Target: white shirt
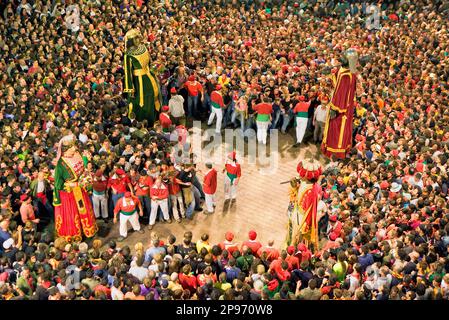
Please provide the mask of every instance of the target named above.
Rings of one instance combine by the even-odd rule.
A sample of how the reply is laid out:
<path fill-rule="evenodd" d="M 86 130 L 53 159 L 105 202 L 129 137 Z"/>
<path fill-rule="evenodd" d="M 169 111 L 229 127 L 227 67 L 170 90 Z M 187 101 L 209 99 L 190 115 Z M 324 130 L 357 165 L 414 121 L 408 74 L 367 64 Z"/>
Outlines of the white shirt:
<path fill-rule="evenodd" d="M 314 117 L 315 121 L 320 122 L 324 122 L 326 121 L 327 109 L 325 106 L 321 105 L 319 105 L 316 109 L 314 115 Z"/>
<path fill-rule="evenodd" d="M 37 193 L 40 193 L 45 192 L 45 185 L 44 181 L 38 181 L 37 186 Z"/>
<path fill-rule="evenodd" d="M 112 300 L 122 300 L 124 299 L 124 295 L 122 291 L 114 287 L 112 287 L 111 290 L 111 296 Z"/>
<path fill-rule="evenodd" d="M 79 136 L 79 140 L 84 144 L 86 144 L 88 140 L 88 136 L 82 133 L 80 133 Z"/>
<path fill-rule="evenodd" d="M 170 100 L 169 101 L 169 110 L 171 115 L 176 118 L 181 117 L 183 117 L 185 114 L 183 103 L 184 103 L 184 99 L 181 95 L 175 94 L 177 95 L 172 96 Z"/>
<path fill-rule="evenodd" d="M 149 270 L 147 268 L 135 266 L 130 268 L 128 273 L 134 276 L 139 279 L 140 282 L 142 282 L 144 278 L 148 276 L 148 274 Z"/>

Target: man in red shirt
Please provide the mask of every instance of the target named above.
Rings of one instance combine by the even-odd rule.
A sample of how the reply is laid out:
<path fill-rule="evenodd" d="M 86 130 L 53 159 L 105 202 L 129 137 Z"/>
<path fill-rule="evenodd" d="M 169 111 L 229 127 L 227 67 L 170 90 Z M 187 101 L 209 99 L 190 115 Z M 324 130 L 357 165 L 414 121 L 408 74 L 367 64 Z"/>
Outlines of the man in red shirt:
<path fill-rule="evenodd" d="M 163 214 L 164 219 L 169 223 L 171 223 L 171 220 L 169 216 L 168 203 L 169 192 L 168 188 L 162 181 L 161 176 L 158 176 L 155 181 L 154 185 L 150 189 L 151 205 L 151 209 L 149 225 L 149 229 L 151 230 L 155 223 L 157 215 L 158 209 L 160 207 Z"/>
<path fill-rule="evenodd" d="M 108 181 L 106 177 L 104 177 L 102 169 L 98 169 L 95 174 L 92 185 L 93 189 L 92 201 L 95 217 L 97 220 L 100 216 L 100 210 L 101 212 L 101 217 L 104 219 L 108 218 L 108 206 L 107 191 Z"/>
<path fill-rule="evenodd" d="M 190 264 L 183 265 L 182 272 L 180 272 L 178 276 L 179 282 L 184 290 L 189 290 L 192 295 L 196 292 L 197 284 L 197 280 L 196 276 L 192 274 L 192 268 Z"/>
<path fill-rule="evenodd" d="M 114 209 L 116 205 L 118 200 L 123 197 L 124 193 L 128 190 L 126 189 L 132 190 L 131 182 L 129 178 L 126 174 L 124 170 L 119 168 L 120 169 L 116 169 L 114 175 L 110 178 L 108 183 L 108 187 L 110 187 L 112 192 L 112 199 L 114 207 Z"/>
<path fill-rule="evenodd" d="M 298 102 L 293 110 L 296 116 L 296 131 L 297 141 L 295 145 L 293 146 L 299 146 L 302 142 L 307 128 L 308 120 L 308 110 L 310 105 L 310 101 L 305 101 L 305 96 L 300 96 L 299 98 L 299 102 Z"/>
<path fill-rule="evenodd" d="M 328 236 L 329 240 L 334 241 L 339 237 L 340 237 L 342 229 L 342 224 L 341 222 L 337 220 L 337 215 L 333 215 L 329 217 L 329 222 L 327 228 L 326 233 Z"/>
<path fill-rule="evenodd" d="M 185 218 L 184 204 L 180 185 L 176 182 L 178 175 L 179 177 L 179 172 L 175 169 L 174 165 L 171 165 L 168 172 L 170 177 L 168 187 L 171 206 L 174 218 L 179 224 L 181 221 L 181 217 Z"/>
<path fill-rule="evenodd" d="M 251 250 L 254 254 L 254 255 L 258 257 L 257 253 L 262 246 L 262 244 L 258 241 L 256 241 L 257 235 L 257 234 L 254 230 L 250 230 L 248 234 L 249 240 L 244 241 L 242 244 L 241 248 L 243 248 L 243 246 L 246 246 L 251 249 Z"/>
<path fill-rule="evenodd" d="M 210 97 L 211 101 L 211 112 L 208 121 L 208 126 L 212 125 L 212 124 L 214 120 L 215 116 L 217 116 L 216 124 L 216 128 L 215 132 L 219 134 L 221 132 L 221 128 L 223 117 L 223 110 L 225 107 L 224 101 L 221 92 L 221 85 L 217 85 L 215 90 L 213 91 L 212 92 Z"/>
<path fill-rule="evenodd" d="M 212 163 L 206 163 L 206 165 L 205 165 L 208 170 L 205 175 L 204 177 L 203 184 L 203 189 L 205 196 L 205 202 L 207 211 L 204 212 L 208 213 L 212 213 L 214 212 L 214 208 L 216 204 L 215 201 L 215 195 L 217 187 L 217 171 L 213 168 Z"/>
<path fill-rule="evenodd" d="M 142 171 L 138 180 L 135 186 L 135 195 L 137 196 L 143 207 L 144 215 L 146 217 L 149 219 L 151 208 L 151 203 L 149 194 L 149 190 L 153 183 L 153 181 L 152 177 L 147 175 L 147 171 L 143 170 Z"/>
<path fill-rule="evenodd" d="M 237 185 L 240 179 L 241 175 L 241 168 L 239 163 L 237 163 L 236 157 L 236 153 L 235 151 L 228 155 L 227 161 L 223 170 L 225 173 L 225 185 L 224 189 L 225 197 L 225 201 L 230 199 L 235 200 L 237 195 Z"/>
<path fill-rule="evenodd" d="M 222 250 L 226 250 L 228 251 L 230 255 L 232 255 L 234 251 L 238 250 L 238 243 L 236 243 L 232 242 L 234 238 L 234 234 L 232 232 L 228 231 L 225 235 L 225 240 L 219 244 L 219 246 Z"/>
<path fill-rule="evenodd" d="M 269 272 L 273 274 L 281 275 L 283 274 L 285 270 L 292 270 L 292 266 L 287 260 L 287 253 L 284 249 L 278 258 L 279 259 L 274 260 L 270 263 L 269 270 Z M 284 264 L 288 265 L 285 269 L 281 266 Z"/>
<path fill-rule="evenodd" d="M 172 126 L 172 122 L 169 115 L 169 106 L 163 106 L 162 109 L 162 111 L 159 116 L 159 119 L 163 132 L 167 133 L 170 132 L 170 127 Z"/>
<path fill-rule="evenodd" d="M 190 75 L 188 79 L 184 85 L 187 90 L 188 94 L 188 116 L 192 117 L 196 117 L 198 112 L 197 108 L 198 104 L 199 96 L 200 92 L 203 96 L 203 88 L 201 84 L 196 79 L 194 75 Z"/>
<path fill-rule="evenodd" d="M 267 97 L 263 97 L 263 102 L 253 106 L 253 110 L 257 112 L 256 120 L 257 128 L 257 141 L 260 143 L 266 144 L 268 128 L 271 122 L 271 115 L 273 111 L 272 103 L 268 102 L 271 100 Z"/>
<path fill-rule="evenodd" d="M 274 247 L 274 240 L 269 240 L 268 245 L 266 246 L 261 247 L 257 252 L 257 255 L 260 257 L 264 251 L 267 255 L 267 260 L 271 262 L 271 261 L 276 260 L 279 256 L 279 250 Z"/>
<path fill-rule="evenodd" d="M 139 209 L 139 215 L 142 216 L 143 214 L 142 206 L 138 198 L 134 196 L 129 192 L 125 192 L 124 196 L 118 200 L 116 205 L 114 209 L 114 224 L 117 223 L 117 216 L 120 212 L 120 226 L 119 230 L 120 236 L 116 241 L 122 242 L 127 236 L 127 222 L 129 221 L 134 231 L 141 233 L 145 233 L 141 229 L 140 224 L 138 218 L 137 209 Z"/>
<path fill-rule="evenodd" d="M 296 252 L 295 246 L 289 246 L 287 249 L 287 253 L 288 255 L 285 260 L 291 267 L 290 271 L 297 269 L 299 269 L 300 265 L 300 261 L 301 262 L 298 257 L 295 256 L 295 252 Z"/>

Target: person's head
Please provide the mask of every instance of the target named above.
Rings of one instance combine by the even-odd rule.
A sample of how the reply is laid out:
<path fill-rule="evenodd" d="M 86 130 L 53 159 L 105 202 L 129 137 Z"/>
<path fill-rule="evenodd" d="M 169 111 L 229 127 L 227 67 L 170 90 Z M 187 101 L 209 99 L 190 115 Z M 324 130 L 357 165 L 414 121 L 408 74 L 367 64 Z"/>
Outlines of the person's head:
<path fill-rule="evenodd" d="M 205 234 L 202 234 L 201 239 L 203 242 L 207 242 L 209 239 L 209 235 L 207 233 L 203 233 Z"/>

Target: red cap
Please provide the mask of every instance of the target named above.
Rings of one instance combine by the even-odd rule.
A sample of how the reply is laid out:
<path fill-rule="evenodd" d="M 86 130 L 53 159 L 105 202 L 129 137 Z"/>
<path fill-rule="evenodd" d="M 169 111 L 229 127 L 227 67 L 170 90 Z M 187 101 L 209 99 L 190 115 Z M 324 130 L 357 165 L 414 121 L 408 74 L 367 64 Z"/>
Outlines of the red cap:
<path fill-rule="evenodd" d="M 170 90 L 171 93 L 177 93 L 177 91 L 175 87 L 172 87 Z"/>
<path fill-rule="evenodd" d="M 389 183 L 386 181 L 382 181 L 380 184 L 380 188 L 383 190 L 387 189 L 389 187 Z"/>
<path fill-rule="evenodd" d="M 116 171 L 117 175 L 124 175 L 125 173 L 125 171 L 121 169 L 117 169 Z"/>
<path fill-rule="evenodd" d="M 22 194 L 20 197 L 20 201 L 24 202 L 25 201 L 29 198 L 27 194 Z"/>
<path fill-rule="evenodd" d="M 228 154 L 228 158 L 234 160 L 235 162 L 236 156 L 236 152 L 234 151 Z"/>
<path fill-rule="evenodd" d="M 131 192 L 127 191 L 127 193 L 126 191 L 124 195 L 126 198 L 130 198 L 132 196 Z"/>
<path fill-rule="evenodd" d="M 336 222 L 337 220 L 337 216 L 335 215 L 333 215 L 329 217 L 329 220 L 332 222 Z"/>
<path fill-rule="evenodd" d="M 229 231 L 225 233 L 225 239 L 228 241 L 232 241 L 234 238 L 234 234 L 231 232 Z"/>
<path fill-rule="evenodd" d="M 162 111 L 164 112 L 169 111 L 169 106 L 166 105 L 162 107 Z"/>
<path fill-rule="evenodd" d="M 421 174 L 424 170 L 424 167 L 423 162 L 422 164 L 421 162 L 416 165 L 416 170 L 417 172 L 421 172 Z"/>
<path fill-rule="evenodd" d="M 305 100 L 305 96 L 301 95 L 299 98 L 300 101 L 304 101 Z"/>
<path fill-rule="evenodd" d="M 194 75 L 190 75 L 188 78 L 189 81 L 195 81 L 195 76 Z"/>
<path fill-rule="evenodd" d="M 291 245 L 292 246 L 288 246 L 287 251 L 287 252 L 289 255 L 293 255 L 295 252 L 295 247 Z"/>
<path fill-rule="evenodd" d="M 218 84 L 216 87 L 216 90 L 221 90 L 222 88 L 222 86 Z"/>
<path fill-rule="evenodd" d="M 396 150 L 392 150 L 391 153 L 394 157 L 398 157 L 398 153 L 399 154 L 398 150 L 394 149 Z"/>
<path fill-rule="evenodd" d="M 299 243 L 297 247 L 298 251 L 303 252 L 309 251 L 307 249 L 307 246 L 303 243 Z"/>
<path fill-rule="evenodd" d="M 250 240 L 255 240 L 257 236 L 257 234 L 254 230 L 250 230 L 248 235 Z"/>

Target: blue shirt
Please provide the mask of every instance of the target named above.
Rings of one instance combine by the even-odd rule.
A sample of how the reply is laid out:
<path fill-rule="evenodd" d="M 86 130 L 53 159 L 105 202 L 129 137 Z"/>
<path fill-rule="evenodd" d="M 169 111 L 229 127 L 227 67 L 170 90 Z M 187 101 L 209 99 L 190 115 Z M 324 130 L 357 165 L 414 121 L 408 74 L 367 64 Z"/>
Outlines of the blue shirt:
<path fill-rule="evenodd" d="M 147 249 L 145 253 L 145 262 L 150 263 L 153 259 L 154 255 L 159 254 L 157 253 L 165 254 L 165 248 L 163 247 L 152 247 L 148 249 Z"/>
<path fill-rule="evenodd" d="M 227 267 L 226 269 L 225 267 L 226 277 L 226 281 L 230 283 L 232 283 L 233 280 L 236 279 L 241 271 L 239 268 L 235 267 Z"/>
<path fill-rule="evenodd" d="M 0 251 L 2 254 L 4 250 L 3 245 L 4 241 L 5 241 L 10 238 L 11 238 L 11 237 L 10 233 L 6 231 L 0 230 Z"/>
<path fill-rule="evenodd" d="M 361 266 L 363 271 L 365 271 L 367 267 L 373 264 L 374 262 L 374 260 L 372 254 L 368 253 L 368 254 L 361 256 L 359 256 L 358 261 L 359 262 Z"/>

